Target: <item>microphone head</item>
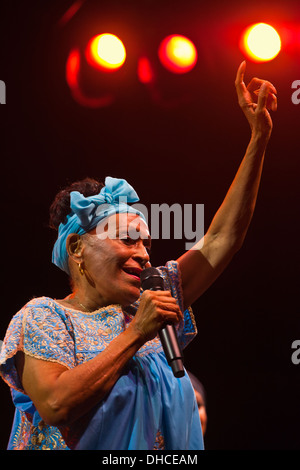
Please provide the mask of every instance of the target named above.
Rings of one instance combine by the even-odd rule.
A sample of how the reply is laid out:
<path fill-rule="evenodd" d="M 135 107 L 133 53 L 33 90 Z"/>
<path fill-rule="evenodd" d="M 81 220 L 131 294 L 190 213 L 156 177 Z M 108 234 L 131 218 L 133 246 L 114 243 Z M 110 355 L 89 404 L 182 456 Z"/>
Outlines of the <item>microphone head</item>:
<path fill-rule="evenodd" d="M 160 273 L 156 268 L 151 267 L 144 269 L 141 273 L 140 277 L 141 281 L 141 285 L 143 290 L 164 290 L 164 280 Z"/>

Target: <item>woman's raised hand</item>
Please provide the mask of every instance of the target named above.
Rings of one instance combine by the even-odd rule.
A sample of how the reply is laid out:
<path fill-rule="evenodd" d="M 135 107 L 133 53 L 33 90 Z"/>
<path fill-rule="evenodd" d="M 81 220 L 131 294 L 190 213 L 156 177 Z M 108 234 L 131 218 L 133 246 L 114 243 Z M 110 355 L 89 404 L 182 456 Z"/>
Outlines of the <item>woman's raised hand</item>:
<path fill-rule="evenodd" d="M 246 63 L 244 60 L 240 65 L 237 72 L 235 83 L 237 93 L 240 107 L 241 107 L 250 125 L 253 134 L 268 138 L 270 137 L 273 125 L 269 110 L 276 111 L 277 107 L 277 92 L 275 87 L 268 81 L 257 78 L 253 78 L 246 88 L 244 81 L 244 77 L 246 68 Z"/>

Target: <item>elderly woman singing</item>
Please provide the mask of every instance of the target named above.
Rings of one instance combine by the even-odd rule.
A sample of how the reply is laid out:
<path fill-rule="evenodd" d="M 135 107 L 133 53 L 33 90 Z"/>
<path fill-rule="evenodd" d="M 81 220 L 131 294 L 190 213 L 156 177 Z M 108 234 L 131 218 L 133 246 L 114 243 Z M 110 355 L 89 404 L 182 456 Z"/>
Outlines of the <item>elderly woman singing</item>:
<path fill-rule="evenodd" d="M 0 357 L 1 375 L 11 389 L 16 412 L 7 449 L 135 450 L 195 450 L 204 448 L 201 427 L 193 389 L 187 373 L 178 378 L 174 375 L 168 362 L 158 334 L 167 323 L 175 326 L 181 348 L 185 347 L 197 332 L 190 306 L 219 276 L 242 244 L 254 211 L 266 147 L 272 130 L 272 123 L 268 109 L 275 110 L 277 105 L 276 91 L 272 84 L 264 80 L 252 79 L 247 88 L 244 83 L 245 61 L 237 71 L 236 84 L 239 103 L 251 127 L 251 139 L 235 178 L 223 202 L 203 239 L 176 261 L 171 261 L 158 269 L 165 286 L 164 290 L 141 290 L 140 274 L 150 265 L 149 252 L 151 241 L 147 225 L 142 214 L 131 205 L 138 200 L 135 190 L 124 180 L 107 177 L 104 184 L 88 179 L 75 183 L 59 193 L 51 207 L 51 222 L 59 231 L 53 251 L 53 262 L 71 277 L 72 293 L 62 300 L 45 297 L 31 299 L 13 318 L 8 327 Z M 133 222 L 139 237 L 131 237 L 128 228 Z"/>

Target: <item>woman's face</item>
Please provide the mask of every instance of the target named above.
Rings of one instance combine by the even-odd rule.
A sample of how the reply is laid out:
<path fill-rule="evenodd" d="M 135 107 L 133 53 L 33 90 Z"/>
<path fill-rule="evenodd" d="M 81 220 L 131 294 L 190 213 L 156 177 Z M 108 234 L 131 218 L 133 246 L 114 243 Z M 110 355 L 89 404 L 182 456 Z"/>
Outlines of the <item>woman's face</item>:
<path fill-rule="evenodd" d="M 87 234 L 83 238 L 83 257 L 85 273 L 90 285 L 94 290 L 94 294 L 97 295 L 99 306 L 119 303 L 118 304 L 125 306 L 130 304 L 139 298 L 140 292 L 140 274 L 149 261 L 149 253 L 151 241 L 147 225 L 138 215 L 125 213 L 113 215 L 109 217 L 95 229 Z"/>

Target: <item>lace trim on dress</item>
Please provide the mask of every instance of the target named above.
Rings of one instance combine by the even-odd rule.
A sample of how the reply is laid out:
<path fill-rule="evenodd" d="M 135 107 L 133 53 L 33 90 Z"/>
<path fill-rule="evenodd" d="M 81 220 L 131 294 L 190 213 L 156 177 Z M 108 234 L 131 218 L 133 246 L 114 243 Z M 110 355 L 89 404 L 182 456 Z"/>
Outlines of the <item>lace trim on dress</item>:
<path fill-rule="evenodd" d="M 25 412 L 21 412 L 21 418 L 14 435 L 10 443 L 10 449 L 13 450 L 69 450 L 58 429 L 54 427 L 46 425 L 43 421 L 39 422 L 38 426 L 34 426 L 31 421 L 29 416 Z"/>

